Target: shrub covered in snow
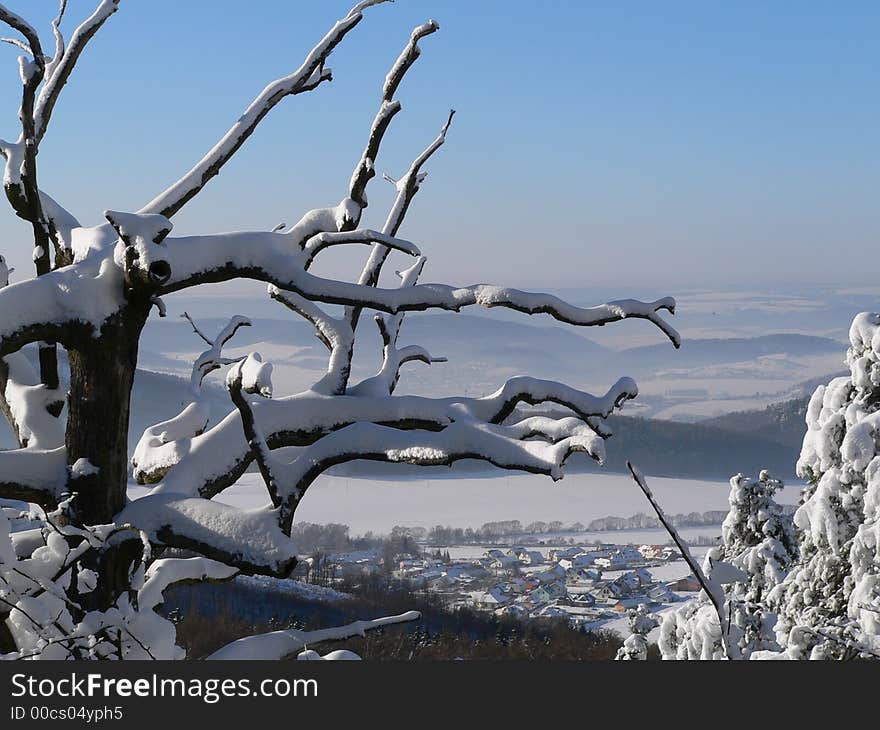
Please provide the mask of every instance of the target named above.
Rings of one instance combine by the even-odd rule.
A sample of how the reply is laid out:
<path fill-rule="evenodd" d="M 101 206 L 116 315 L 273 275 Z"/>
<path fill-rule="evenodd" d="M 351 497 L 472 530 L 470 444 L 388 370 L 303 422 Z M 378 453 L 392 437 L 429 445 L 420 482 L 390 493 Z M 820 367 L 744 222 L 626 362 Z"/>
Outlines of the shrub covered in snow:
<path fill-rule="evenodd" d="M 791 520 L 772 497 L 783 484 L 762 471 L 757 481 L 739 474 L 730 480 L 729 511 L 722 528 L 722 544 L 709 550 L 704 561 L 703 571 L 709 579 L 722 586 L 724 593 L 723 614 L 729 617 L 731 638 L 736 644 L 738 657 L 749 658 L 754 651 L 778 649 L 771 631 L 776 622 L 776 615 L 767 608 L 766 601 L 769 592 L 783 580 L 792 562 L 796 549 Z M 713 659 L 728 658 L 722 638 L 718 612 L 704 591 L 701 596 L 664 616 L 659 644 L 664 659 Z"/>
<path fill-rule="evenodd" d="M 660 624 L 657 617 L 651 614 L 645 604 L 641 604 L 633 609 L 629 609 L 627 613 L 628 623 L 631 633 L 617 653 L 616 659 L 625 661 L 632 660 L 643 661 L 647 659 L 648 651 L 648 642 L 647 635 Z"/>

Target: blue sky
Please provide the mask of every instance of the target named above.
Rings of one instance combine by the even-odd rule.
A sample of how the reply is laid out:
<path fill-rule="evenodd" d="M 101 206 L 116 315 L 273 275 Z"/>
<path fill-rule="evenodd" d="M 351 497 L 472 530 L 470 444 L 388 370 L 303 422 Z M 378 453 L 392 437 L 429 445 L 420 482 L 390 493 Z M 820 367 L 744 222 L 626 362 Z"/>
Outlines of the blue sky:
<path fill-rule="evenodd" d="M 880 169 L 880 53 L 877 46 L 880 2 L 553 2 L 473 0 L 399 0 L 367 11 L 367 16 L 330 59 L 336 80 L 315 92 L 283 101 L 219 177 L 175 219 L 176 233 L 271 227 L 280 221 L 293 222 L 310 207 L 335 203 L 342 197 L 376 108 L 384 75 L 415 25 L 435 17 L 442 31 L 422 41 L 423 55 L 397 94 L 404 105 L 376 167 L 395 176 L 436 133 L 450 106 L 458 111 L 447 145 L 430 164 L 430 175 L 401 234 L 420 243 L 430 260 L 425 280 L 488 281 L 526 287 L 606 287 L 617 282 L 621 295 L 680 289 L 818 282 L 869 282 L 876 274 Z M 291 71 L 352 0 L 126 1 L 93 41 L 60 101 L 39 158 L 42 185 L 85 222 L 98 222 L 102 209 L 136 210 L 183 172 L 223 133 L 266 82 Z M 19 88 L 14 48 L 0 47 L 0 136 L 15 137 Z M 30 269 L 27 229 L 6 212 L 0 214 L 0 249 L 17 265 Z M 55 0 L 8 0 L 7 5 L 41 27 L 48 47 Z M 378 179 L 372 185 L 367 223 L 379 227 L 392 194 L 389 185 Z M 352 276 L 364 258 L 358 250 L 327 259 L 322 272 Z M 91 11 L 93 0 L 70 0 L 67 28 Z"/>

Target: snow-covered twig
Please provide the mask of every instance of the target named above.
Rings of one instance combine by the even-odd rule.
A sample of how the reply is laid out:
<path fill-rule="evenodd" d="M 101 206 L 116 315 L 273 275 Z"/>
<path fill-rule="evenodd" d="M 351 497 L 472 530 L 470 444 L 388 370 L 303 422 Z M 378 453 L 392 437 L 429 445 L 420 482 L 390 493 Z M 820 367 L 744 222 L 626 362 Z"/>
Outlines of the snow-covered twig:
<path fill-rule="evenodd" d="M 375 175 L 375 166 L 380 144 L 393 118 L 401 109 L 400 103 L 394 100 L 394 96 L 405 75 L 420 56 L 419 40 L 437 31 L 440 27 L 434 20 L 414 28 L 409 41 L 388 73 L 384 86 L 380 108 L 371 126 L 368 142 L 351 178 L 349 193 L 350 198 L 362 208 L 368 207 L 365 191 L 368 183 Z"/>
<path fill-rule="evenodd" d="M 359 621 L 345 626 L 306 632 L 292 629 L 278 631 L 242 638 L 228 644 L 207 657 L 210 660 L 280 660 L 310 645 L 326 641 L 334 641 L 364 635 L 365 631 L 417 620 L 421 617 L 419 611 L 410 611 L 403 614 L 376 619 Z"/>
<path fill-rule="evenodd" d="M 273 285 L 269 285 L 268 290 L 269 296 L 304 318 L 314 326 L 318 339 L 326 346 L 330 353 L 326 374 L 310 388 L 315 392 L 327 395 L 339 393 L 345 386 L 347 370 L 350 364 L 349 357 L 353 341 L 353 333 L 346 321 L 332 317 L 314 303 L 293 292 L 283 292 Z"/>
<path fill-rule="evenodd" d="M 56 41 L 56 49 L 55 56 L 47 67 L 46 80 L 36 102 L 35 113 L 35 134 L 38 143 L 43 138 L 61 91 L 67 81 L 86 46 L 107 20 L 118 8 L 120 0 L 100 0 L 92 14 L 75 29 L 65 51 L 58 27 L 64 13 L 66 2 L 62 2 L 59 14 L 53 25 Z"/>
<path fill-rule="evenodd" d="M 55 42 L 55 50 L 52 58 L 46 65 L 46 70 L 45 75 L 47 79 L 51 77 L 54 70 L 57 66 L 64 54 L 65 48 L 65 42 L 60 26 L 67 8 L 67 0 L 60 0 L 59 7 L 59 11 L 56 17 L 52 22 L 52 29 Z"/>
<path fill-rule="evenodd" d="M 549 476 L 555 480 L 562 479 L 564 463 L 572 453 L 584 453 L 601 462 L 605 455 L 603 439 L 585 427 L 572 429 L 553 442 L 523 440 L 509 435 L 505 427 L 482 423 L 470 418 L 462 418 L 438 432 L 402 430 L 370 423 L 356 423 L 329 434 L 301 451 L 291 464 L 281 464 L 274 460 L 271 472 L 276 497 L 273 502 L 280 510 L 279 516 L 283 532 L 289 532 L 295 510 L 308 488 L 316 478 L 332 466 L 357 460 L 365 460 L 428 466 L 447 466 L 464 459 L 484 461 L 504 469 L 524 471 Z"/>
<path fill-rule="evenodd" d="M 396 197 L 382 230 L 388 235 L 395 236 L 401 227 L 409 208 L 425 176 L 421 171 L 422 167 L 444 142 L 455 112 L 452 109 L 437 138 L 414 160 L 405 174 L 400 180 L 394 183 L 397 191 Z M 382 267 L 390 252 L 386 246 L 376 245 L 373 249 L 362 271 L 358 283 L 362 285 L 375 287 L 378 283 Z M 355 303 L 351 303 L 346 307 L 345 316 L 353 332 L 356 330 L 362 308 Z"/>
<path fill-rule="evenodd" d="M 164 463 L 160 447 L 172 442 L 179 449 L 185 442 L 202 433 L 206 427 L 211 416 L 209 401 L 203 390 L 203 381 L 208 374 L 224 366 L 239 362 L 240 358 L 226 358 L 222 356 L 222 349 L 241 327 L 251 326 L 250 320 L 240 315 L 234 316 L 212 341 L 204 334 L 186 312 L 181 316 L 191 322 L 194 332 L 210 346 L 194 360 L 190 381 L 190 401 L 177 415 L 146 428 L 135 448 L 131 461 L 135 479 L 146 482 L 157 481 L 163 473 Z"/>
<path fill-rule="evenodd" d="M 331 80 L 331 72 L 323 67 L 327 58 L 344 37 L 362 20 L 362 12 L 368 7 L 379 4 L 388 0 L 368 0 L 358 4 L 342 19 L 338 21 L 306 57 L 302 65 L 294 72 L 269 84 L 257 97 L 213 148 L 185 175 L 141 209 L 140 213 L 160 213 L 170 218 L 202 189 L 212 177 L 216 176 L 224 165 L 247 140 L 262 120 L 279 101 L 288 96 L 298 94 L 315 89 L 321 82 Z"/>
<path fill-rule="evenodd" d="M 333 232 L 324 232 L 317 234 L 306 241 L 302 248 L 307 255 L 304 265 L 307 269 L 317 254 L 328 247 L 347 244 L 380 245 L 387 247 L 388 249 L 401 251 L 412 256 L 419 256 L 420 252 L 416 244 L 373 230 L 365 229 L 360 230 Z"/>
<path fill-rule="evenodd" d="M 392 316 L 388 316 L 377 313 L 374 318 L 378 327 L 383 343 L 383 362 L 378 372 L 373 376 L 364 380 L 348 389 L 348 393 L 354 395 L 392 395 L 396 387 L 402 365 L 408 362 L 418 361 L 427 364 L 445 362 L 446 358 L 434 357 L 422 347 L 413 345 L 402 348 L 397 347 L 398 336 L 405 315 L 401 313 Z M 415 285 L 427 259 L 421 257 L 414 265 L 402 272 L 398 272 L 401 279 L 401 288 Z"/>
<path fill-rule="evenodd" d="M 717 614 L 726 656 L 729 659 L 738 659 L 740 655 L 739 648 L 735 642 L 731 640 L 730 631 L 730 617 L 725 609 L 727 605 L 725 594 L 720 584 L 706 576 L 700 565 L 693 557 L 690 552 L 687 544 L 681 537 L 676 529 L 668 519 L 648 486 L 644 476 L 639 469 L 627 460 L 627 466 L 634 480 L 645 495 L 664 527 L 670 535 L 699 583 L 711 602 Z"/>
<path fill-rule="evenodd" d="M 621 378 L 604 396 L 597 396 L 551 381 L 521 377 L 511 379 L 494 393 L 482 398 L 453 397 L 431 398 L 416 396 L 354 396 L 336 397 L 307 392 L 292 396 L 259 401 L 250 404 L 271 449 L 287 446 L 307 446 L 338 429 L 361 422 L 381 424 L 397 429 L 422 429 L 438 432 L 458 419 L 466 417 L 485 423 L 500 423 L 512 413 L 518 403 L 535 404 L 553 402 L 571 409 L 595 430 L 592 417 L 605 417 L 624 401 L 634 397 L 638 391 L 632 378 Z M 157 448 L 153 459 L 164 464 L 167 472 L 155 488 L 156 492 L 212 497 L 235 482 L 254 457 L 241 437 L 242 427 L 240 413 L 233 412 L 205 433 L 192 439 L 183 453 L 172 442 Z"/>

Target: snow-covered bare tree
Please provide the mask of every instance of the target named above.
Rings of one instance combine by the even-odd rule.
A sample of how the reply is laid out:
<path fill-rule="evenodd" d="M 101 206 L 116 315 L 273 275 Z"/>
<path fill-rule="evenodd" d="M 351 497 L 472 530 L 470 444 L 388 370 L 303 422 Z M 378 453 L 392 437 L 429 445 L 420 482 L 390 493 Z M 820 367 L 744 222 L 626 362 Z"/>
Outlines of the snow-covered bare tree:
<path fill-rule="evenodd" d="M 178 656 L 173 635 L 153 611 L 166 587 L 180 580 L 224 579 L 239 571 L 287 577 L 297 560 L 289 536 L 297 506 L 315 479 L 333 465 L 360 459 L 427 465 L 448 464 L 466 458 L 560 478 L 566 458 L 577 451 L 601 461 L 608 430 L 602 420 L 638 391 L 631 378 L 621 378 L 599 397 L 555 382 L 516 376 L 486 398 L 395 396 L 400 368 L 410 363 L 438 360 L 419 346 L 398 344 L 405 312 L 435 309 L 458 311 L 468 306 L 503 307 L 577 326 L 601 326 L 629 318 L 648 319 L 678 345 L 678 336 L 659 313 L 675 311 L 671 297 L 649 302 L 626 299 L 583 309 L 552 296 L 481 284 L 463 287 L 418 283 L 426 261 L 417 246 L 397 235 L 425 178 L 424 165 L 444 143 L 453 115 L 394 184 L 397 196 L 380 231 L 360 225 L 380 146 L 401 106 L 396 97 L 401 81 L 420 55 L 419 41 L 439 29 L 433 20 L 416 28 L 388 72 L 364 149 L 338 205 L 307 211 L 295 225 L 274 230 L 172 237 L 173 217 L 207 186 L 281 100 L 317 89 L 331 80 L 327 57 L 381 0 L 363 0 L 331 27 L 294 72 L 269 84 L 191 170 L 135 212 L 105 211 L 103 224 L 87 227 L 39 187 L 36 160 L 56 103 L 87 44 L 119 8 L 119 0 L 102 0 L 66 41 L 60 27 L 67 4 L 62 0 L 49 55 L 33 27 L 0 4 L 0 14 L 21 54 L 20 130 L 15 141 L 0 141 L 5 164 L 4 189 L 15 213 L 32 225 L 35 276 L 0 288 L 0 405 L 15 430 L 21 448 L 0 453 L 0 497 L 31 503 L 39 527 L 13 536 L 0 518 L 1 608 L 11 633 L 4 637 L 9 655 L 99 657 Z M 153 308 L 164 315 L 163 297 L 201 285 L 238 278 L 267 282 L 271 298 L 311 323 L 328 352 L 327 373 L 306 392 L 271 399 L 270 365 L 254 353 L 235 363 L 222 356 L 222 346 L 247 320 L 235 317 L 217 337 L 199 333 L 209 346 L 193 367 L 192 402 L 183 412 L 146 431 L 132 458 L 135 478 L 154 487 L 134 502 L 127 499 L 129 407 L 141 333 Z M 315 257 L 330 247 L 356 244 L 369 247 L 362 273 L 356 282 L 325 279 L 309 272 Z M 360 382 L 350 382 L 356 335 L 376 336 L 359 326 L 371 311 L 383 343 L 384 361 L 376 374 Z M 254 462 L 268 490 L 266 507 L 237 510 L 212 499 L 231 487 Z M 200 399 L 200 382 L 210 371 L 225 367 L 234 411 L 210 427 Z M 391 255 L 409 257 L 396 288 L 380 288 L 380 272 Z M 303 642 L 289 634 L 248 644 L 266 655 L 279 655 L 278 640 L 295 649 Z M 568 409 L 563 417 L 528 415 L 520 406 L 549 402 Z M 200 556 L 188 562 L 160 556 L 166 548 L 186 549 Z M 59 383 L 58 356 L 69 358 L 70 387 Z M 39 348 L 39 373 L 32 369 L 26 347 Z"/>

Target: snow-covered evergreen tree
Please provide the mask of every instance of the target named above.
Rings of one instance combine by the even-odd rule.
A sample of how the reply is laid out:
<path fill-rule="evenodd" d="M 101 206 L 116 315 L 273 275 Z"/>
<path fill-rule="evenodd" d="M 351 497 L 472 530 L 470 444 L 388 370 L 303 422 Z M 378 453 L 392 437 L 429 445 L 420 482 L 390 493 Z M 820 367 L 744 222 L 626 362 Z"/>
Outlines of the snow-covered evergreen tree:
<path fill-rule="evenodd" d="M 640 604 L 635 608 L 629 609 L 627 613 L 628 624 L 631 632 L 618 651 L 615 659 L 625 661 L 647 661 L 648 647 L 648 634 L 660 624 L 659 619 L 651 613 L 646 604 Z"/>
<path fill-rule="evenodd" d="M 800 559 L 784 582 L 771 592 L 770 602 L 781 615 L 776 629 L 780 644 L 790 658 L 843 658 L 880 656 L 880 447 L 880 313 L 861 313 L 854 319 L 849 333 L 850 347 L 845 358 L 851 372 L 817 388 L 810 401 L 806 418 L 808 427 L 798 465 L 798 474 L 810 482 L 794 518 L 797 530 Z"/>
<path fill-rule="evenodd" d="M 778 649 L 772 631 L 777 617 L 766 606 L 766 597 L 785 577 L 796 551 L 791 519 L 774 500 L 774 495 L 783 485 L 763 471 L 755 481 L 740 474 L 730 479 L 729 512 L 722 526 L 722 544 L 709 550 L 704 561 L 703 569 L 707 577 L 724 586 L 724 612 L 730 617 L 731 638 L 735 639 L 741 658 L 748 658 L 757 651 Z M 699 598 L 664 616 L 659 644 L 664 659 L 727 659 L 717 609 L 703 592 Z"/>

